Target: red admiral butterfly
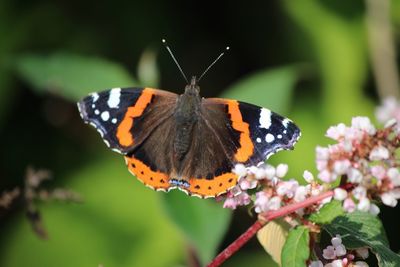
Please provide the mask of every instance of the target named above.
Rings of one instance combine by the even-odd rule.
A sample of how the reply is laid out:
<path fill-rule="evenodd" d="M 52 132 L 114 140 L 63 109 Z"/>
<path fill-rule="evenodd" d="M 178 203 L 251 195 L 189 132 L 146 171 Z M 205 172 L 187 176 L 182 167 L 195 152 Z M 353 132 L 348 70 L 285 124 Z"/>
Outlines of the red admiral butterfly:
<path fill-rule="evenodd" d="M 300 130 L 292 121 L 264 108 L 234 100 L 215 98 L 202 98 L 199 94 L 200 88 L 196 77 L 192 77 L 183 94 L 179 95 L 170 92 L 149 88 L 116 88 L 106 91 L 89 95 L 77 103 L 82 119 L 96 128 L 107 145 L 113 150 L 124 155 L 129 171 L 148 187 L 157 190 L 168 191 L 176 187 L 189 194 L 204 197 L 215 197 L 224 193 L 238 183 L 238 176 L 231 171 L 235 164 L 242 163 L 248 166 L 262 163 L 271 155 L 282 149 L 292 149 L 300 135 Z"/>

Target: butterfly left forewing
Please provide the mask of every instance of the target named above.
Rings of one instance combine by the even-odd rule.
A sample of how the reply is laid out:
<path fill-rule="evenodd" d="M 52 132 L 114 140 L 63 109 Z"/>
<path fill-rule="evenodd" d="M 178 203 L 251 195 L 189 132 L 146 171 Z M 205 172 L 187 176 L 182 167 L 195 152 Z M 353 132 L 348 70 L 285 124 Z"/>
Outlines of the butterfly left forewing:
<path fill-rule="evenodd" d="M 114 89 L 92 94 L 78 102 L 78 106 L 81 116 L 85 122 L 90 124 L 95 127 L 102 137 L 105 143 L 113 150 L 123 154 L 127 153 L 143 142 L 147 137 L 159 124 L 172 115 L 175 101 L 178 95 L 164 91 L 148 88 L 114 88 Z"/>

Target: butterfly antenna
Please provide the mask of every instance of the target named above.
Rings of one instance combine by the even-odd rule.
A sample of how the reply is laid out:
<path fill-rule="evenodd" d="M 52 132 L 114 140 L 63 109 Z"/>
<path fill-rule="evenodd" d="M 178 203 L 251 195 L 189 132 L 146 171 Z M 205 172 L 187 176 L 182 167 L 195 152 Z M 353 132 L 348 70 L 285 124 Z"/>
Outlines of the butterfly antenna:
<path fill-rule="evenodd" d="M 181 73 L 187 83 L 188 84 L 189 84 L 188 80 L 186 76 L 178 62 L 171 50 L 167 43 L 165 39 L 162 39 L 162 43 L 163 43 L 165 47 L 168 51 L 174 61 Z"/>
<path fill-rule="evenodd" d="M 220 54 L 212 63 L 208 66 L 200 76 L 197 81 L 198 83 L 202 78 L 209 70 L 225 53 L 225 52 L 229 50 L 230 48 L 231 47 L 227 46 L 225 51 Z"/>

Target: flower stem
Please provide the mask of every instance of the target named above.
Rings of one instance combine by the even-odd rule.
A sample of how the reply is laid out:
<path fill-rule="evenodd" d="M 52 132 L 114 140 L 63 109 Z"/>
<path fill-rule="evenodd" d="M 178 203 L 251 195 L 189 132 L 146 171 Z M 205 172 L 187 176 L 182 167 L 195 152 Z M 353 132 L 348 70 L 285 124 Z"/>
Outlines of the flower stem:
<path fill-rule="evenodd" d="M 207 267 L 215 267 L 219 266 L 229 258 L 236 252 L 245 244 L 268 222 L 277 218 L 285 216 L 297 210 L 311 205 L 334 195 L 334 191 L 328 191 L 317 196 L 311 197 L 301 202 L 289 205 L 275 211 L 268 212 L 262 216 L 263 220 L 258 220 L 251 226 L 240 236 L 232 243 L 219 254 L 214 259 Z"/>

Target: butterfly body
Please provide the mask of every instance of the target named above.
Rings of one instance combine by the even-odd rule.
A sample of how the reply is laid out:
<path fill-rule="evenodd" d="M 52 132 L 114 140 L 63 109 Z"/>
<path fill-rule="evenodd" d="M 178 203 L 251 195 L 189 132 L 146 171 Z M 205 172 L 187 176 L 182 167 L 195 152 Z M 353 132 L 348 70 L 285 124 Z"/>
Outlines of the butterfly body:
<path fill-rule="evenodd" d="M 300 135 L 300 130 L 292 121 L 264 108 L 234 100 L 215 98 L 201 98 L 200 89 L 194 76 L 185 88 L 184 93 L 180 95 L 161 90 L 149 88 L 116 88 L 87 96 L 78 103 L 81 116 L 86 123 L 90 123 L 98 130 L 106 144 L 115 151 L 124 155 L 129 171 L 146 185 L 156 190 L 168 191 L 173 188 L 178 188 L 189 194 L 204 197 L 215 197 L 224 193 L 238 183 L 238 177 L 232 170 L 235 164 L 242 163 L 247 166 L 256 165 L 265 161 L 269 156 L 282 149 L 292 149 Z"/>

